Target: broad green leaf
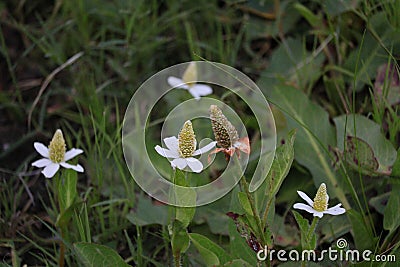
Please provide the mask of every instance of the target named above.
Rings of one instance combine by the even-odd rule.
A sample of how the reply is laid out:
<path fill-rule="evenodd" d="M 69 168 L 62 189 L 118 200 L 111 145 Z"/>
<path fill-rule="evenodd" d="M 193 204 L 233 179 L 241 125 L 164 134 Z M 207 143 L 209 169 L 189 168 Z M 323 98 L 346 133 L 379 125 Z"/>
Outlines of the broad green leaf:
<path fill-rule="evenodd" d="M 296 140 L 294 145 L 295 157 L 296 161 L 309 169 L 313 177 L 315 186 L 319 186 L 321 183 L 325 182 L 333 197 L 338 197 L 340 201 L 347 210 L 350 206 L 343 191 L 342 187 L 339 186 L 339 182 L 343 182 L 342 177 L 336 174 L 331 165 L 328 150 L 329 145 L 333 146 L 336 144 L 335 135 L 335 130 L 329 121 L 328 113 L 321 107 L 315 104 L 308 99 L 306 95 L 293 87 L 280 85 L 272 88 L 266 92 L 269 101 L 278 107 L 285 113 L 287 120 L 289 129 L 297 128 Z M 270 88 L 268 85 L 263 83 L 263 78 L 259 83 L 260 87 Z"/>
<path fill-rule="evenodd" d="M 355 9 L 359 0 L 355 1 L 346 1 L 328 0 L 324 0 L 323 2 L 322 0 L 322 5 L 327 14 L 328 14 L 332 16 L 336 16 L 348 11 Z"/>
<path fill-rule="evenodd" d="M 350 115 L 344 115 L 334 118 L 337 134 L 337 147 L 342 151 L 344 150 L 345 140 L 344 138 L 348 136 L 355 136 L 368 144 L 371 148 L 375 157 L 379 164 L 378 172 L 389 173 L 389 168 L 393 165 L 396 158 L 396 151 L 391 143 L 382 135 L 380 126 L 374 122 L 363 116 L 356 114 L 352 114 Z"/>
<path fill-rule="evenodd" d="M 352 227 L 353 236 L 355 241 L 356 248 L 359 250 L 364 250 L 369 249 L 373 251 L 375 247 L 375 243 L 373 235 L 366 225 L 366 223 L 362 215 L 358 212 L 354 210 L 349 210 L 347 211 L 346 211 L 350 220 Z"/>
<path fill-rule="evenodd" d="M 379 164 L 377 160 L 371 147 L 368 143 L 357 137 L 351 136 L 347 136 L 345 144 L 345 151 L 343 154 L 344 159 L 349 165 L 351 167 L 355 170 L 360 169 L 364 173 L 369 175 L 373 175 L 379 168 Z"/>
<path fill-rule="evenodd" d="M 126 218 L 133 224 L 139 226 L 151 225 L 152 224 L 168 225 L 168 206 L 161 203 L 157 205 L 153 204 L 152 200 L 146 196 L 141 195 L 135 203 L 137 205 L 133 211 L 126 215 Z"/>
<path fill-rule="evenodd" d="M 384 216 L 383 225 L 386 230 L 392 231 L 396 229 L 400 226 L 400 214 L 399 210 L 400 204 L 400 189 L 398 186 L 394 186 L 392 190 L 390 195 L 389 200 L 384 211 Z"/>
<path fill-rule="evenodd" d="M 223 264 L 231 260 L 231 258 L 222 248 L 206 237 L 202 235 L 194 233 L 190 233 L 189 236 L 190 239 L 200 253 L 205 262 L 207 266 L 213 266 Z"/>
<path fill-rule="evenodd" d="M 174 254 L 180 254 L 185 252 L 188 248 L 190 244 L 189 241 L 189 236 L 186 228 L 180 221 L 176 220 L 171 224 L 172 231 L 171 242 L 172 250 Z"/>
<path fill-rule="evenodd" d="M 82 242 L 78 243 L 75 243 L 74 246 L 75 249 L 78 254 L 79 255 L 83 265 L 89 267 L 107 267 L 111 266 L 120 267 L 125 267 L 130 266 L 118 255 L 119 254 L 107 246 L 91 243 L 87 243 Z"/>
<path fill-rule="evenodd" d="M 301 234 L 301 239 L 302 249 L 305 250 L 314 250 L 316 246 L 316 236 L 315 232 L 308 236 L 308 231 L 309 233 L 310 226 L 307 220 L 303 218 L 301 214 L 295 211 L 292 211 L 297 222 L 299 226 Z"/>
<path fill-rule="evenodd" d="M 314 55 L 306 50 L 304 44 L 301 40 L 297 39 L 288 38 L 272 53 L 268 68 L 263 72 L 260 80 L 258 83 L 262 91 L 267 94 L 272 87 L 281 83 L 280 81 L 287 83 L 293 83 L 297 85 L 301 88 L 306 88 L 310 87 L 319 79 L 322 74 L 322 64 L 325 59 L 324 53 L 321 53 Z"/>

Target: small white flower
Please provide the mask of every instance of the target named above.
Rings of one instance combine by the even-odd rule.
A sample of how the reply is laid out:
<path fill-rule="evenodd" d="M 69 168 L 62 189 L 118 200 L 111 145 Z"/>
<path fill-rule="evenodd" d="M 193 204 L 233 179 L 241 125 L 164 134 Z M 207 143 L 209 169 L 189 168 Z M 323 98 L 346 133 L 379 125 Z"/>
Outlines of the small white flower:
<path fill-rule="evenodd" d="M 42 172 L 46 178 L 52 178 L 61 166 L 68 169 L 72 169 L 78 172 L 83 172 L 84 170 L 81 165 L 72 165 L 65 162 L 84 152 L 83 150 L 74 148 L 66 152 L 66 148 L 65 141 L 62 134 L 61 130 L 58 129 L 55 133 L 48 148 L 44 144 L 37 142 L 34 143 L 34 147 L 39 154 L 44 157 L 32 163 L 31 165 L 39 168 L 43 168 Z"/>
<path fill-rule="evenodd" d="M 207 152 L 215 147 L 216 143 L 215 141 L 195 151 L 197 144 L 191 122 L 187 121 L 182 128 L 179 134 L 179 138 L 174 136 L 163 139 L 168 149 L 163 148 L 158 145 L 154 148 L 161 156 L 172 159 L 171 164 L 172 168 L 176 168 L 183 170 L 188 166 L 193 172 L 200 173 L 203 169 L 203 164 L 197 159 L 193 157 Z"/>
<path fill-rule="evenodd" d="M 211 94 L 212 94 L 213 91 L 211 87 L 207 85 L 203 84 L 198 84 L 196 83 L 197 79 L 197 69 L 196 64 L 195 62 L 191 62 L 181 78 L 174 77 L 172 76 L 168 77 L 168 84 L 173 87 L 184 89 L 188 90 L 191 95 L 197 100 L 200 100 L 201 96 L 205 96 Z"/>
<path fill-rule="evenodd" d="M 340 206 L 343 204 L 338 204 L 334 207 L 328 208 L 328 203 L 329 197 L 326 190 L 326 186 L 323 182 L 319 188 L 313 202 L 303 191 L 297 191 L 300 197 L 306 201 L 308 205 L 301 203 L 297 203 L 292 206 L 296 209 L 301 209 L 313 214 L 314 218 L 316 216 L 320 218 L 325 214 L 335 215 L 339 215 L 345 213 L 345 209 Z"/>

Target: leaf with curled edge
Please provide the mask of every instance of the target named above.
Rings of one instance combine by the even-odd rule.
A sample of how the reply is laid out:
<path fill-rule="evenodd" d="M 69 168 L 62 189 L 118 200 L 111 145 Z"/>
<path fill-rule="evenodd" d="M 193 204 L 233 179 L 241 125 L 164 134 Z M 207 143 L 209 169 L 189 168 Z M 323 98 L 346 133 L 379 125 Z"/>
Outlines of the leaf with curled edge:
<path fill-rule="evenodd" d="M 247 245 L 255 252 L 257 252 L 262 249 L 262 246 L 253 233 L 254 231 L 250 225 L 252 224 L 245 215 L 240 215 L 236 213 L 231 212 L 227 212 L 227 216 L 234 220 L 237 230 L 242 237 L 245 238 Z"/>
<path fill-rule="evenodd" d="M 359 168 L 367 174 L 372 174 L 376 173 L 379 167 L 379 164 L 370 145 L 368 143 L 357 137 L 348 135 L 346 138 L 344 158 L 349 165 L 356 170 Z"/>
<path fill-rule="evenodd" d="M 387 170 L 380 170 L 380 166 L 378 161 L 372 148 L 369 144 L 360 138 L 355 136 L 347 135 L 345 141 L 345 148 L 343 152 L 338 148 L 328 147 L 333 154 L 333 166 L 338 167 L 340 163 L 344 162 L 346 167 L 348 167 L 365 175 L 373 176 L 388 175 L 391 173 Z"/>

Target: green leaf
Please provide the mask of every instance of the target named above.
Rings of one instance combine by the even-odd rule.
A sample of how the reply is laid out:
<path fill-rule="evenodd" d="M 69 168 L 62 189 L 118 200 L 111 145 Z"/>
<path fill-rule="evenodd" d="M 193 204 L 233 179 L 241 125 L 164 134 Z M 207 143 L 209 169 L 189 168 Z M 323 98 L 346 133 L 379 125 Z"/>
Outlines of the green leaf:
<path fill-rule="evenodd" d="M 398 149 L 397 152 L 397 156 L 392 168 L 392 172 L 391 175 L 395 177 L 400 177 L 400 149 Z"/>
<path fill-rule="evenodd" d="M 219 246 L 206 237 L 202 235 L 194 233 L 189 233 L 189 237 L 191 241 L 195 246 L 201 255 L 205 262 L 207 266 L 214 266 L 218 265 L 223 264 L 231 260 L 231 257 Z"/>
<path fill-rule="evenodd" d="M 325 59 L 324 53 L 320 53 L 315 55 L 305 50 L 305 46 L 302 40 L 289 38 L 272 53 L 268 68 L 262 73 L 262 77 L 258 83 L 262 91 L 268 94 L 271 87 L 280 84 L 280 81 L 287 83 L 292 83 L 297 85 L 301 88 L 311 88 L 316 81 L 322 76 L 322 64 Z"/>
<path fill-rule="evenodd" d="M 195 214 L 196 208 L 194 207 L 176 207 L 176 211 L 175 218 L 183 223 L 184 227 L 188 226 L 192 220 Z M 176 193 L 177 193 L 176 197 L 179 201 L 178 203 L 182 204 L 183 205 L 194 205 L 196 202 L 196 192 L 192 189 L 190 189 L 186 191 L 181 191 L 177 190 Z M 187 182 L 183 173 L 183 172 L 178 169 L 175 172 L 175 178 L 174 180 L 177 185 L 184 186 L 188 186 Z M 181 193 L 184 192 L 186 193 Z"/>
<path fill-rule="evenodd" d="M 272 224 L 274 219 L 275 207 L 275 198 L 284 180 L 288 174 L 292 164 L 294 157 L 294 143 L 296 132 L 296 130 L 291 130 L 288 134 L 282 145 L 277 148 L 275 153 L 273 162 L 270 170 L 264 182 L 260 187 L 255 193 L 255 197 L 259 210 L 264 210 L 269 213 L 267 215 L 267 220 L 266 224 Z"/>
<path fill-rule="evenodd" d="M 141 195 L 135 203 L 137 205 L 134 211 L 126 215 L 126 218 L 133 224 L 138 226 L 142 226 L 154 224 L 164 225 L 164 226 L 168 225 L 168 206 L 163 204 L 154 205 L 149 197 Z"/>
<path fill-rule="evenodd" d="M 119 267 L 125 267 L 129 266 L 115 251 L 108 247 L 101 245 L 97 244 L 80 242 L 81 243 L 74 243 L 74 247 L 79 256 L 84 266 L 93 267 L 104 267 L 112 266 Z"/>
<path fill-rule="evenodd" d="M 252 211 L 250 202 L 247 197 L 246 193 L 242 192 L 238 192 L 238 198 L 241 205 L 244 210 L 248 215 L 253 216 L 253 212 Z"/>
<path fill-rule="evenodd" d="M 334 118 L 337 134 L 337 147 L 343 152 L 345 143 L 345 137 L 350 136 L 355 136 L 368 144 L 371 148 L 375 157 L 379 164 L 378 172 L 390 174 L 390 167 L 394 164 L 396 157 L 396 151 L 391 143 L 382 135 L 380 126 L 374 122 L 363 116 L 356 114 L 349 115 L 344 115 Z M 362 148 L 362 143 L 359 148 Z"/>
<path fill-rule="evenodd" d="M 256 254 L 248 245 L 245 240 L 240 234 L 237 229 L 237 227 L 232 220 L 228 222 L 229 226 L 230 250 L 231 255 L 235 255 L 236 257 L 244 260 L 249 263 L 253 266 L 257 266 L 257 259 Z"/>
<path fill-rule="evenodd" d="M 267 91 L 268 100 L 279 108 L 285 113 L 287 120 L 289 129 L 297 128 L 296 141 L 294 145 L 295 159 L 302 165 L 309 169 L 313 177 L 315 186 L 319 186 L 323 181 L 331 191 L 332 196 L 338 197 L 340 201 L 346 209 L 351 208 L 342 189 L 339 185 L 339 182 L 344 182 L 342 177 L 336 174 L 331 165 L 329 156 L 327 151 L 329 145 L 333 146 L 336 144 L 335 135 L 335 130 L 329 121 L 328 113 L 321 107 L 310 101 L 304 93 L 290 86 L 276 86 Z M 263 79 L 258 86 L 269 88 L 268 85 L 263 86 Z"/>
<path fill-rule="evenodd" d="M 291 167 L 294 157 L 294 144 L 296 133 L 295 129 L 289 132 L 283 144 L 276 149 L 274 160 L 270 171 L 268 174 L 266 181 L 270 185 L 269 196 L 275 196 L 278 192 Z"/>
<path fill-rule="evenodd" d="M 298 223 L 300 229 L 302 249 L 305 250 L 314 250 L 316 246 L 316 237 L 315 230 L 311 237 L 309 240 L 307 236 L 310 229 L 310 226 L 307 220 L 303 218 L 301 214 L 293 210 L 293 213 L 297 223 Z"/>
<path fill-rule="evenodd" d="M 366 223 L 363 217 L 360 213 L 356 211 L 351 209 L 351 210 L 346 211 L 350 220 L 352 227 L 353 232 L 353 236 L 355 241 L 356 248 L 361 251 L 364 250 L 369 249 L 373 251 L 375 247 L 375 242 L 373 236 L 373 235 L 366 225 Z"/>
<path fill-rule="evenodd" d="M 172 223 L 171 229 L 172 228 L 171 244 L 173 253 L 175 254 L 179 254 L 183 253 L 188 249 L 190 244 L 189 242 L 189 238 L 186 227 L 180 222 L 180 221 L 176 220 Z"/>
<path fill-rule="evenodd" d="M 385 208 L 390 196 L 390 192 L 386 192 L 386 193 L 381 194 L 374 197 L 370 198 L 369 203 L 377 212 L 383 215 L 384 213 Z"/>
<path fill-rule="evenodd" d="M 393 187 L 392 191 L 390 195 L 389 200 L 386 207 L 384 211 L 384 216 L 383 225 L 386 230 L 393 231 L 397 229 L 400 225 L 400 214 L 399 210 L 400 204 L 400 189 L 397 185 L 397 187 Z"/>
<path fill-rule="evenodd" d="M 73 170 L 69 169 L 65 169 L 62 173 L 58 178 L 58 184 L 57 182 L 58 190 L 58 196 L 60 208 L 61 213 L 70 207 L 74 202 L 77 195 L 77 188 L 76 190 L 77 182 L 77 172 Z"/>
<path fill-rule="evenodd" d="M 359 169 L 365 174 L 369 175 L 373 175 L 379 168 L 379 164 L 377 160 L 371 147 L 368 143 L 357 137 L 351 136 L 347 136 L 346 139 L 345 148 L 344 159 L 349 165 L 351 167 L 355 170 Z"/>

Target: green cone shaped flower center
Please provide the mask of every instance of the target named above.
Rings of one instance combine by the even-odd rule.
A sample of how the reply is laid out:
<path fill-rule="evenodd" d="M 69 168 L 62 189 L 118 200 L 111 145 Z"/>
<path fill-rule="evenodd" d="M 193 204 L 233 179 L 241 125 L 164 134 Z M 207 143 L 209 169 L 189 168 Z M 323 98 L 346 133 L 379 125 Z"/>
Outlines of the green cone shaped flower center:
<path fill-rule="evenodd" d="M 196 141 L 194 132 L 192 124 L 190 121 L 186 121 L 183 126 L 179 134 L 178 139 L 179 152 L 181 156 L 185 158 L 190 157 L 192 156 L 195 150 L 196 146 Z"/>
<path fill-rule="evenodd" d="M 231 123 L 223 114 L 221 110 L 215 105 L 211 105 L 209 110 L 212 127 L 217 144 L 219 147 L 227 149 L 233 146 L 233 143 L 237 141 L 239 137 L 236 129 Z"/>
<path fill-rule="evenodd" d="M 64 159 L 65 154 L 66 150 L 66 146 L 65 141 L 63 137 L 62 131 L 58 129 L 55 133 L 50 143 L 49 148 L 49 158 L 52 162 L 59 163 L 63 161 Z"/>
<path fill-rule="evenodd" d="M 327 210 L 328 205 L 327 200 L 328 202 L 328 197 L 326 189 L 326 185 L 323 183 L 322 183 L 319 188 L 314 199 L 314 202 L 313 207 L 316 211 L 321 212 Z"/>

